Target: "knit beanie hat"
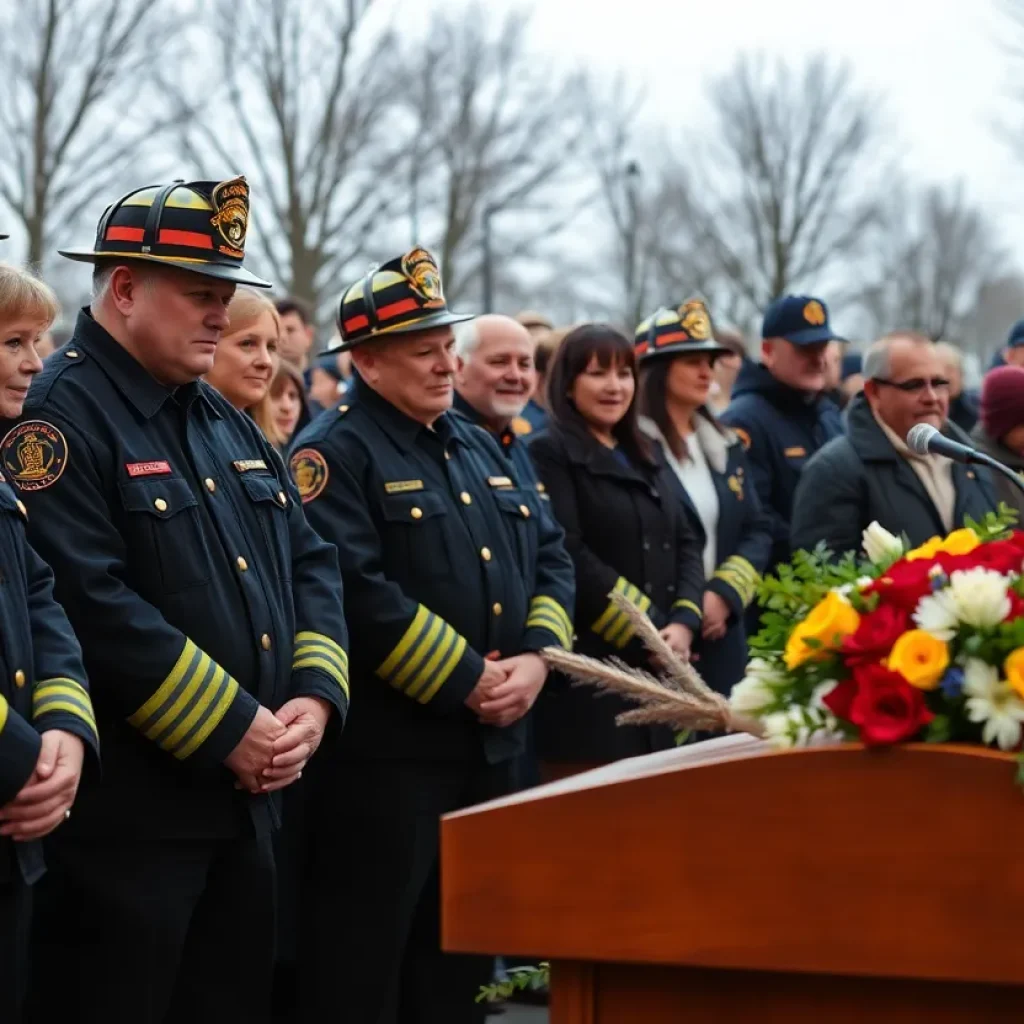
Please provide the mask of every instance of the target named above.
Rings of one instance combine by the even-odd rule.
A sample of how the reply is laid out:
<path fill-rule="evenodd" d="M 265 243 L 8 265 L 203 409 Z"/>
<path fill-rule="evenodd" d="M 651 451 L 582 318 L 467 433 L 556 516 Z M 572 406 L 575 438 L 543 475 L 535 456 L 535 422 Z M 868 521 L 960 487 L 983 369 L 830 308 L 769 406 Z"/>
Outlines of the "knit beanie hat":
<path fill-rule="evenodd" d="M 981 391 L 980 416 L 983 428 L 990 438 L 998 441 L 1016 426 L 1024 423 L 1024 367 L 1009 365 L 993 369 L 985 375 Z"/>

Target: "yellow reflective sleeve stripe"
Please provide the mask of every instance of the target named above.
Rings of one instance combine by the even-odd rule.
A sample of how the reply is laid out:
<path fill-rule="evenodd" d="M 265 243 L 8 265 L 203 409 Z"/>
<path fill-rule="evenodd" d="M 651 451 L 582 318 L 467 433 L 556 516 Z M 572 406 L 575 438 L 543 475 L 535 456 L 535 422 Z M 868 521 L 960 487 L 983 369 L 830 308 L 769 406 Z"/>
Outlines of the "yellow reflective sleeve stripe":
<path fill-rule="evenodd" d="M 738 555 L 733 555 L 724 562 L 712 576 L 721 580 L 734 589 L 739 596 L 744 606 L 751 603 L 761 582 L 761 576 L 748 560 Z"/>
<path fill-rule="evenodd" d="M 674 602 L 672 606 L 672 610 L 685 609 L 691 610 L 697 615 L 698 619 L 702 619 L 702 610 L 695 602 L 685 599 L 681 599 Z"/>
<path fill-rule="evenodd" d="M 92 703 L 88 693 L 82 685 L 73 679 L 62 677 L 57 677 L 42 681 L 34 687 L 32 701 L 32 713 L 34 721 L 50 712 L 65 711 L 83 720 L 93 732 L 98 734 Z"/>
<path fill-rule="evenodd" d="M 2 733 L 7 721 L 9 709 L 8 701 L 0 694 L 0 733 Z"/>
<path fill-rule="evenodd" d="M 557 601 L 547 595 L 539 595 L 532 600 L 526 623 L 527 628 L 538 627 L 547 629 L 554 634 L 564 648 L 571 649 L 572 643 L 572 624 L 567 612 Z"/>
<path fill-rule="evenodd" d="M 307 668 L 315 668 L 320 669 L 332 677 L 348 698 L 349 694 L 348 657 L 343 648 L 335 641 L 326 635 L 305 631 L 296 634 L 296 644 L 293 658 L 292 671 Z"/>
<path fill-rule="evenodd" d="M 190 640 L 186 641 L 180 656 L 171 671 L 151 697 L 128 718 L 128 722 L 163 749 L 180 759 L 185 759 L 202 745 L 226 714 L 239 689 L 236 681 Z"/>
<path fill-rule="evenodd" d="M 429 702 L 451 675 L 467 648 L 467 642 L 452 626 L 421 604 L 414 618 L 394 649 L 376 670 L 376 674 L 395 688 L 422 703 Z"/>
<path fill-rule="evenodd" d="M 627 615 L 616 606 L 610 599 L 607 607 L 591 628 L 607 642 L 620 649 L 626 645 L 635 633 Z M 642 611 L 646 613 L 651 606 L 651 599 L 638 588 L 620 576 L 613 587 L 613 592 L 621 594 Z"/>

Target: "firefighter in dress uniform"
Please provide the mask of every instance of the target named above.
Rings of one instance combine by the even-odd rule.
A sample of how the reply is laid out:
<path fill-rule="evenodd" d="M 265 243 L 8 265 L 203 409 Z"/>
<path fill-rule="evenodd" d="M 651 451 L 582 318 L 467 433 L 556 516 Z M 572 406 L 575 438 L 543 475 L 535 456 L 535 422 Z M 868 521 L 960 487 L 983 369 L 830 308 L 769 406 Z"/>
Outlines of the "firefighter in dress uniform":
<path fill-rule="evenodd" d="M 338 313 L 342 348 L 351 351 L 356 374 L 344 402 L 321 415 L 295 442 L 290 462 L 312 525 L 338 545 L 350 629 L 354 710 L 344 735 L 321 755 L 310 776 L 313 861 L 307 870 L 317 898 L 304 900 L 299 963 L 306 972 L 304 1019 L 324 1019 L 341 1012 L 347 1024 L 456 1024 L 483 1019 L 474 997 L 492 969 L 490 959 L 442 955 L 439 945 L 438 836 L 441 815 L 510 790 L 515 759 L 522 749 L 523 719 L 547 677 L 540 649 L 571 644 L 574 579 L 560 530 L 542 510 L 537 490 L 521 480 L 493 438 L 451 411 L 456 360 L 451 325 L 465 318 L 448 311 L 436 262 L 419 247 L 373 271 L 344 292 Z"/>
<path fill-rule="evenodd" d="M 63 610 L 53 598 L 53 573 L 26 541 L 26 509 L 0 472 L 0 683 L 0 989 L 3 993 L 3 1021 L 18 1024 L 27 977 L 32 888 L 45 871 L 40 839 L 67 819 L 78 788 L 85 749 L 98 754 L 98 737 L 80 648 Z M 43 366 L 34 346 L 58 314 L 57 301 L 47 286 L 23 270 L 0 263 L 0 417 L 11 420 L 21 415 L 24 391 Z M 42 467 L 44 449 L 41 444 L 31 461 Z M 38 965 L 45 974 L 63 965 Z"/>
<path fill-rule="evenodd" d="M 91 1019 L 141 1023 L 184 1018 L 194 1021 L 267 1020 L 274 941 L 274 867 L 269 838 L 279 816 L 275 791 L 296 780 L 331 720 L 341 723 L 347 707 L 347 645 L 335 551 L 312 531 L 283 464 L 254 424 L 199 378 L 210 369 L 236 284 L 267 285 L 242 267 L 249 210 L 249 186 L 238 178 L 222 182 L 173 182 L 134 190 L 105 210 L 92 248 L 61 253 L 94 264 L 93 302 L 80 312 L 72 339 L 52 356 L 34 383 L 21 419 L 0 442 L 2 465 L 28 507 L 29 538 L 54 568 L 56 593 L 81 641 L 105 755 L 102 781 L 81 788 L 76 812 L 47 850 L 49 872 L 38 893 L 32 948 L 33 963 L 62 965 L 59 985 L 47 970 L 34 971 L 27 1004 L 31 1021 L 47 1022 L 87 1011 Z"/>

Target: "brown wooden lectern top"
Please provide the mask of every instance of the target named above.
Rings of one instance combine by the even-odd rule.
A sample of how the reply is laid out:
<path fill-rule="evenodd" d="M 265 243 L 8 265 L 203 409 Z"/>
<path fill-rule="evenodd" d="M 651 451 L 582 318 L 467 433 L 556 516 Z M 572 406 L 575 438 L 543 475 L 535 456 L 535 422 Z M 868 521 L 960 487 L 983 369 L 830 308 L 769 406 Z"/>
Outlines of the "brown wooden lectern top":
<path fill-rule="evenodd" d="M 1024 793 L 1015 784 L 1014 757 L 976 747 L 917 745 L 867 751 L 854 744 L 775 753 L 749 737 L 736 736 L 613 765 L 449 816 L 442 823 L 442 943 L 447 950 L 529 955 L 574 962 L 636 963 L 763 971 L 1024 984 Z"/>

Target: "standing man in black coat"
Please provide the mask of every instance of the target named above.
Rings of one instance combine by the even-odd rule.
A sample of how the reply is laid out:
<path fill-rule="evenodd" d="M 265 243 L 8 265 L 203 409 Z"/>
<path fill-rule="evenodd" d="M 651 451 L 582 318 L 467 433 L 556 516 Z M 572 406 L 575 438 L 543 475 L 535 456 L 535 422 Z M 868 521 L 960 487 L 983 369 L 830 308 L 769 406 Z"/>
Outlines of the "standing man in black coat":
<path fill-rule="evenodd" d="M 906 533 L 913 547 L 963 526 L 967 516 L 978 520 L 999 503 L 988 471 L 981 467 L 968 467 L 936 455 L 918 456 L 907 448 L 906 435 L 915 424 L 928 423 L 959 442 L 970 444 L 969 437 L 948 420 L 949 382 L 934 343 L 923 335 L 902 331 L 875 342 L 864 357 L 865 392 L 855 398 L 848 409 L 848 434 L 826 445 L 806 466 L 795 498 L 792 528 L 792 549 L 811 549 L 822 541 L 837 555 L 861 548 L 863 531 L 874 521 L 896 536 Z"/>

